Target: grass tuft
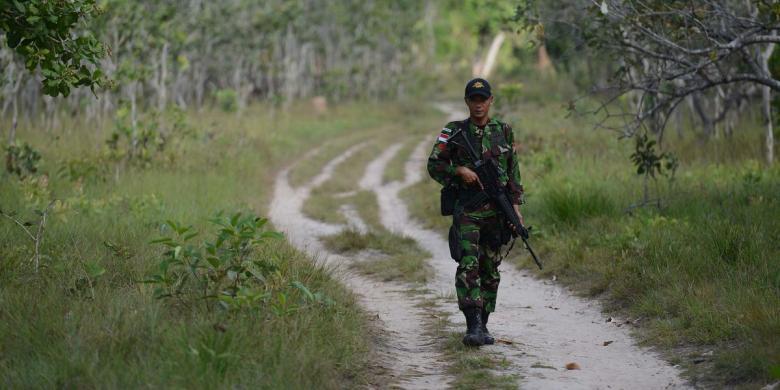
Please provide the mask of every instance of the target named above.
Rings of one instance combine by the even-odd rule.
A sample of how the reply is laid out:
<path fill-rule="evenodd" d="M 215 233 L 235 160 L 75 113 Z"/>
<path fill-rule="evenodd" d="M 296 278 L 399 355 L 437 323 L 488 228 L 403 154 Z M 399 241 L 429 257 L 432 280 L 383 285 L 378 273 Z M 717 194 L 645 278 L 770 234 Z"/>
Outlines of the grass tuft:
<path fill-rule="evenodd" d="M 348 253 L 355 254 L 362 251 L 371 250 L 379 251 L 378 255 L 363 253 L 363 258 L 354 263 L 355 268 L 368 275 L 377 277 L 384 281 L 398 280 L 415 283 L 425 283 L 431 275 L 432 271 L 425 261 L 431 255 L 426 251 L 420 248 L 414 239 L 384 231 L 379 233 L 373 232 L 363 233 L 348 229 L 338 234 L 326 237 L 322 240 L 327 248 L 338 253 Z"/>

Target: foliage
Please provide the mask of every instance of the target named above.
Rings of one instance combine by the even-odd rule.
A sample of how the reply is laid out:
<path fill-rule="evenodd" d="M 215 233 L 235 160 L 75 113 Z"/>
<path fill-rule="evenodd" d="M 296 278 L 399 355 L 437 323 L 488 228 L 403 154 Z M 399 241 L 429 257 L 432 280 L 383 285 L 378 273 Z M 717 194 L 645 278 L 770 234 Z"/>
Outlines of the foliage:
<path fill-rule="evenodd" d="M 645 134 L 636 137 L 636 145 L 634 153 L 630 157 L 632 161 L 637 168 L 637 175 L 647 175 L 654 179 L 656 178 L 656 174 L 673 175 L 677 167 L 677 161 L 673 154 L 668 152 L 664 152 L 659 155 L 655 150 L 656 141 L 651 139 Z"/>
<path fill-rule="evenodd" d="M 116 162 L 130 162 L 141 168 L 148 168 L 163 157 L 165 152 L 170 152 L 166 155 L 171 160 L 175 159 L 174 151 L 169 150 L 173 144 L 194 134 L 182 110 L 175 108 L 162 112 L 153 111 L 145 114 L 140 120 L 134 121 L 128 108 L 124 107 L 117 111 L 113 129 L 106 142 L 108 148 L 107 159 Z"/>
<path fill-rule="evenodd" d="M 45 0 L 1 0 L 0 5 L 0 31 L 4 32 L 9 47 L 25 60 L 26 67 L 30 72 L 40 67 L 44 93 L 53 96 L 68 96 L 72 88 L 86 86 L 92 89 L 106 82 L 101 69 L 95 68 L 106 53 L 104 46 L 91 34 L 87 32 L 80 34 L 75 32 L 79 24 L 92 18 L 99 14 L 99 10 L 94 0 L 49 1 Z"/>
<path fill-rule="evenodd" d="M 41 158 L 40 153 L 26 142 L 20 144 L 17 140 L 13 144 L 6 146 L 6 171 L 11 174 L 14 174 L 22 178 L 38 173 L 38 168 Z"/>
<path fill-rule="evenodd" d="M 755 100 L 764 100 L 767 107 L 772 93 L 780 92 L 780 79 L 771 72 L 769 64 L 775 45 L 780 42 L 777 26 L 780 15 L 780 8 L 773 2 L 762 1 L 712 0 L 700 1 L 693 4 L 687 1 L 633 1 L 611 0 L 587 2 L 573 0 L 561 2 L 537 2 L 524 15 L 527 22 L 547 25 L 562 34 L 552 37 L 553 48 L 564 39 L 563 51 L 569 51 L 575 62 L 582 62 L 577 56 L 585 57 L 587 66 L 592 68 L 595 60 L 600 76 L 592 81 L 591 92 L 602 102 L 597 108 L 584 110 L 600 115 L 600 126 L 617 131 L 624 136 L 632 136 L 648 127 L 661 140 L 668 123 L 681 121 L 677 111 L 685 106 L 701 123 L 703 139 L 716 136 L 722 123 L 726 136 L 737 130 L 736 119 Z M 773 158 L 773 138 L 767 129 L 765 156 L 770 165 Z M 763 111 L 767 123 L 772 119 L 768 108 Z M 572 99 L 572 106 L 582 99 Z"/>
<path fill-rule="evenodd" d="M 238 104 L 236 91 L 232 89 L 222 89 L 216 92 L 216 97 L 218 105 L 223 111 L 228 112 L 235 112 L 238 108 Z"/>
<path fill-rule="evenodd" d="M 214 241 L 219 228 L 207 221 L 219 210 L 264 210 L 276 172 L 328 138 L 338 138 L 351 131 L 374 129 L 396 117 L 401 110 L 392 105 L 372 106 L 364 104 L 333 107 L 326 120 L 311 114 L 307 105 L 293 104 L 288 112 L 272 112 L 262 105 L 248 106 L 241 117 L 217 109 L 189 110 L 183 113 L 198 137 L 175 137 L 164 152 L 176 151 L 176 165 L 153 164 L 107 180 L 74 174 L 30 176 L 23 180 L 5 180 L 0 186 L 0 207 L 4 211 L 16 210 L 21 222 L 35 220 L 32 210 L 45 208 L 52 196 L 61 199 L 52 208 L 41 249 L 41 266 L 37 275 L 28 261 L 35 250 L 24 232 L 12 222 L 0 216 L 0 312 L 4 313 L 0 326 L 0 383 L 10 388 L 95 387 L 223 388 L 228 387 L 277 388 L 323 388 L 366 387 L 370 379 L 371 327 L 352 295 L 321 266 L 283 240 L 268 239 L 256 247 L 253 256 L 277 267 L 267 275 L 266 283 L 250 282 L 250 290 L 267 297 L 263 300 L 235 304 L 242 309 L 227 309 L 216 299 L 194 300 L 188 305 L 179 305 L 177 298 L 155 299 L 152 285 L 137 282 L 156 272 L 163 249 L 148 242 L 159 236 L 159 220 L 190 221 L 201 235 L 189 242 L 205 251 L 203 241 Z M 19 126 L 20 135 L 46 157 L 38 172 L 57 172 L 61 164 L 76 159 L 100 169 L 109 162 L 101 155 L 110 120 L 102 130 L 99 122 L 81 115 L 62 119 L 63 131 L 48 132 L 42 124 Z M 173 121 L 167 112 L 162 118 Z"/>
<path fill-rule="evenodd" d="M 228 217 L 219 214 L 210 221 L 219 228 L 213 240 L 200 245 L 190 242 L 199 235 L 191 226 L 184 226 L 168 220 L 164 226 L 172 230 L 173 236 L 167 236 L 151 241 L 168 247 L 158 265 L 158 272 L 143 281 L 157 286 L 154 293 L 157 298 L 176 298 L 185 303 L 191 303 L 197 300 L 216 299 L 225 307 L 240 307 L 244 305 L 250 305 L 263 298 L 263 294 L 249 289 L 255 284 L 261 284 L 266 281 L 266 277 L 276 269 L 275 265 L 253 257 L 254 249 L 268 238 L 281 238 L 279 233 L 263 230 L 267 220 L 251 215 L 236 213 Z"/>
<path fill-rule="evenodd" d="M 86 181 L 90 182 L 103 181 L 108 174 L 108 165 L 101 159 L 82 157 L 65 160 L 59 162 L 57 172 L 58 177 L 74 182 L 82 182 Z"/>
<path fill-rule="evenodd" d="M 635 136 L 636 142 L 635 149 L 630 158 L 636 168 L 637 175 L 644 176 L 643 189 L 644 197 L 643 204 L 648 204 L 649 198 L 648 179 L 656 180 L 656 174 L 667 176 L 670 180 L 674 180 L 674 175 L 678 167 L 678 160 L 672 153 L 666 152 L 658 154 L 655 149 L 656 141 L 651 139 L 645 134 Z"/>

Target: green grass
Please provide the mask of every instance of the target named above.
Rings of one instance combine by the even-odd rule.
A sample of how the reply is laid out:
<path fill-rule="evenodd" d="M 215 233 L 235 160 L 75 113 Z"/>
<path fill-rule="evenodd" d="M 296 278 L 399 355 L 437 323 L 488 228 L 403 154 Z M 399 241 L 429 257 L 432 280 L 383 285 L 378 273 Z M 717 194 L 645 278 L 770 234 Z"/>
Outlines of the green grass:
<path fill-rule="evenodd" d="M 389 183 L 395 181 L 403 181 L 405 173 L 405 166 L 409 156 L 420 139 L 411 138 L 403 144 L 399 151 L 388 164 L 383 177 L 383 183 Z M 435 131 L 436 129 L 433 124 L 431 129 L 427 129 L 431 134 L 431 139 L 436 136 Z"/>
<path fill-rule="evenodd" d="M 510 365 L 508 360 L 495 353 L 488 352 L 484 349 L 463 346 L 462 342 L 463 332 L 451 332 L 452 324 L 445 313 L 438 312 L 433 301 L 425 300 L 419 305 L 426 308 L 436 320 L 426 325 L 426 331 L 432 334 L 439 343 L 439 347 L 449 363 L 447 371 L 454 379 L 451 386 L 456 389 L 518 389 L 518 375 L 508 373 Z"/>
<path fill-rule="evenodd" d="M 575 117 L 567 117 L 557 105 L 526 103 L 508 110 L 506 117 L 512 121 L 520 147 L 521 169 L 528 202 L 522 208 L 527 224 L 535 227 L 531 241 L 545 265 L 544 277 L 554 276 L 580 293 L 605 299 L 607 308 L 641 320 L 639 335 L 644 343 L 663 348 L 670 356 L 686 351 L 685 356 L 701 356 L 703 352 L 714 351 L 704 364 L 696 364 L 688 357 L 678 360 L 692 380 L 711 387 L 734 386 L 756 387 L 778 379 L 771 373 L 780 365 L 780 238 L 780 168 L 761 166 L 761 128 L 746 122 L 733 137 L 703 141 L 689 132 L 682 138 L 669 133 L 664 145 L 680 157 L 681 165 L 671 186 L 663 177 L 651 189 L 661 197 L 661 209 L 646 207 L 626 212 L 627 207 L 642 200 L 642 182 L 628 160 L 634 143 L 617 141 L 609 132 L 592 130 L 592 124 Z M 431 179 L 405 191 L 404 198 L 426 226 L 445 233 L 451 219 L 438 216 L 438 187 Z M 534 270 L 535 266 L 523 250 L 515 250 L 509 260 Z"/>
<path fill-rule="evenodd" d="M 368 383 L 367 363 L 370 359 L 369 322 L 358 309 L 352 295 L 284 241 L 268 242 L 254 255 L 277 264 L 280 270 L 261 287 L 270 295 L 251 309 L 235 312 L 207 310 L 205 305 L 182 306 L 154 299 L 151 286 L 137 283 L 156 269 L 162 247 L 148 243 L 160 235 L 161 222 L 170 218 L 209 232 L 208 218 L 218 211 L 250 210 L 261 215 L 265 212 L 274 175 L 281 168 L 316 145 L 384 120 L 393 109 L 356 106 L 335 108 L 330 117 L 317 119 L 303 114 L 303 108 L 273 116 L 257 106 L 241 117 L 213 112 L 189 113 L 189 123 L 196 131 L 148 169 L 124 168 L 116 179 L 112 168 L 106 177 L 74 182 L 56 175 L 60 162 L 79 157 L 97 164 L 108 132 L 89 123 L 69 122 L 53 135 L 23 125 L 19 129 L 19 138 L 37 147 L 44 157 L 41 169 L 49 179 L 26 184 L 6 175 L 0 178 L 0 204 L 3 211 L 14 210 L 25 220 L 35 218 L 31 210 L 47 203 L 50 196 L 59 200 L 49 218 L 42 249 L 45 256 L 37 274 L 30 266 L 31 244 L 18 227 L 3 218 L 0 226 L 0 385 L 10 388 L 71 387 L 88 388 L 168 387 L 183 388 L 244 387 L 261 388 L 328 388 L 359 387 Z M 298 290 L 290 286 L 295 280 L 335 302 L 329 305 L 305 304 Z M 276 315 L 271 307 L 280 305 L 279 294 L 287 296 L 286 306 L 298 308 L 289 315 Z M 105 274 L 85 285 L 88 268 L 95 264 L 105 269 Z M 110 250 L 104 243 L 109 242 L 118 250 Z"/>
<path fill-rule="evenodd" d="M 375 193 L 359 188 L 359 181 L 364 175 L 365 167 L 387 147 L 395 142 L 406 142 L 385 172 L 394 171 L 397 180 L 402 179 L 402 167 L 417 140 L 421 125 L 431 123 L 440 115 L 436 112 L 414 108 L 420 113 L 411 124 L 408 117 L 384 126 L 363 131 L 363 135 L 371 140 L 362 148 L 336 168 L 332 177 L 321 186 L 314 189 L 303 210 L 309 217 L 327 222 L 342 224 L 347 222 L 339 210 L 342 205 L 352 205 L 370 230 L 367 234 L 348 229 L 341 233 L 325 238 L 324 243 L 330 250 L 340 253 L 356 253 L 363 250 L 372 249 L 379 252 L 376 256 L 368 256 L 355 262 L 353 267 L 364 274 L 386 281 L 401 281 L 413 283 L 423 283 L 430 277 L 431 271 L 425 261 L 431 255 L 419 247 L 414 240 L 387 231 L 380 223 L 379 207 Z M 339 154 L 335 152 L 330 154 L 330 159 Z M 343 144 L 340 139 L 333 143 Z"/>
<path fill-rule="evenodd" d="M 372 276 L 384 281 L 392 281 L 396 280 L 414 283 L 425 283 L 431 275 L 431 271 L 425 260 L 429 258 L 430 254 L 419 247 L 414 239 L 397 235 L 386 231 L 362 233 L 348 229 L 338 234 L 326 237 L 323 241 L 327 248 L 334 252 L 355 254 L 359 252 L 371 249 L 379 252 L 379 254 L 365 256 L 354 263 L 353 267 L 365 274 Z"/>

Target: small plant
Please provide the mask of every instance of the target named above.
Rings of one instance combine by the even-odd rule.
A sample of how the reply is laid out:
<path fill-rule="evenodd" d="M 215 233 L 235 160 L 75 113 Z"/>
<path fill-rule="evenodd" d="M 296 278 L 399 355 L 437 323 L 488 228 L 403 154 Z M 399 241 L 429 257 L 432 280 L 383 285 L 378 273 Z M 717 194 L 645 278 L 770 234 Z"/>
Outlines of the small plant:
<path fill-rule="evenodd" d="M 38 171 L 38 164 L 40 163 L 41 157 L 40 153 L 27 143 L 25 142 L 21 144 L 17 142 L 5 147 L 6 153 L 6 171 L 11 174 L 14 174 L 22 178 L 36 174 Z"/>
<path fill-rule="evenodd" d="M 220 108 L 225 112 L 233 112 L 237 111 L 238 107 L 238 97 L 236 91 L 232 89 L 222 89 L 216 92 L 216 96 L 217 102 Z"/>
<path fill-rule="evenodd" d="M 145 168 L 150 167 L 153 159 L 157 152 L 164 151 L 167 139 L 159 130 L 159 123 L 156 115 L 151 115 L 143 120 L 135 123 L 129 120 L 126 108 L 117 111 L 114 129 L 106 141 L 109 150 L 108 157 L 112 160 L 130 162 Z"/>
<path fill-rule="evenodd" d="M 117 110 L 114 128 L 106 142 L 108 149 L 107 158 L 115 162 L 130 163 L 142 168 L 149 168 L 156 162 L 160 162 L 166 155 L 172 161 L 174 157 L 165 151 L 170 151 L 172 145 L 178 141 L 194 134 L 193 130 L 187 122 L 185 113 L 181 109 L 173 108 L 163 112 L 153 111 L 136 121 L 132 120 L 130 112 L 125 106 Z"/>
<path fill-rule="evenodd" d="M 23 221 L 17 217 L 16 213 L 12 211 L 8 211 L 0 210 L 0 215 L 16 224 L 26 234 L 33 244 L 33 254 L 30 260 L 34 265 L 35 271 L 38 271 L 42 257 L 41 250 L 48 216 L 50 210 L 54 204 L 53 200 L 47 207 L 41 210 L 35 210 L 34 212 L 37 217 L 37 220 L 29 221 Z"/>
<path fill-rule="evenodd" d="M 58 170 L 57 171 L 57 175 L 59 178 L 66 179 L 73 182 L 80 182 L 89 181 L 91 182 L 104 181 L 108 173 L 106 166 L 103 161 L 97 160 L 94 161 L 90 159 L 81 157 L 62 161 Z"/>
<path fill-rule="evenodd" d="M 679 165 L 678 159 L 673 154 L 666 152 L 658 154 L 655 149 L 656 141 L 650 139 L 646 134 L 636 135 L 636 144 L 634 153 L 630 157 L 630 158 L 637 170 L 637 175 L 643 175 L 643 201 L 639 206 L 643 206 L 650 203 L 649 194 L 649 179 L 657 180 L 657 175 L 662 175 L 672 181 Z M 660 199 L 656 202 L 660 207 Z"/>
<path fill-rule="evenodd" d="M 244 307 L 265 298 L 265 293 L 256 291 L 253 287 L 266 282 L 267 275 L 276 271 L 276 266 L 271 262 L 256 257 L 255 248 L 268 239 L 281 237 L 280 233 L 265 230 L 266 219 L 240 213 L 236 213 L 228 217 L 220 213 L 210 221 L 217 229 L 214 239 L 201 244 L 195 244 L 193 240 L 200 235 L 190 226 L 184 226 L 172 221 L 167 221 L 165 226 L 171 229 L 174 234 L 152 241 L 167 247 L 158 265 L 158 271 L 143 282 L 156 285 L 155 294 L 157 298 L 176 298 L 185 303 L 190 302 L 194 299 L 215 300 L 225 309 L 234 309 Z"/>

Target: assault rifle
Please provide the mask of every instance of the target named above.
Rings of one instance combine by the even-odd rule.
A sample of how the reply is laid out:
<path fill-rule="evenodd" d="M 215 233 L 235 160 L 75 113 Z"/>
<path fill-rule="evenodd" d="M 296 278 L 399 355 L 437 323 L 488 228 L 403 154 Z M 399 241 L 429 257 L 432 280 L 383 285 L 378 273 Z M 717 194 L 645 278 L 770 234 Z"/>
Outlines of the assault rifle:
<path fill-rule="evenodd" d="M 481 155 L 476 152 L 468 138 L 468 134 L 460 128 L 450 138 L 450 142 L 457 144 L 457 142 L 453 142 L 456 136 L 460 134 L 464 141 L 466 149 L 475 167 L 475 172 L 478 176 L 483 188 L 483 192 L 506 218 L 513 238 L 520 237 L 539 269 L 543 268 L 542 264 L 531 247 L 528 242 L 529 232 L 522 224 L 509 199 L 506 187 L 501 184 L 499 178 L 501 170 L 494 159 L 483 159 Z"/>

